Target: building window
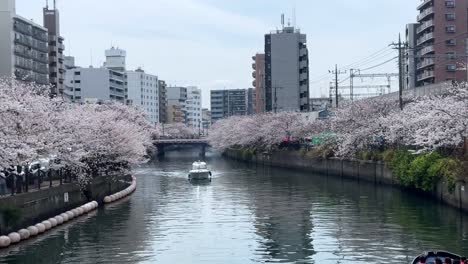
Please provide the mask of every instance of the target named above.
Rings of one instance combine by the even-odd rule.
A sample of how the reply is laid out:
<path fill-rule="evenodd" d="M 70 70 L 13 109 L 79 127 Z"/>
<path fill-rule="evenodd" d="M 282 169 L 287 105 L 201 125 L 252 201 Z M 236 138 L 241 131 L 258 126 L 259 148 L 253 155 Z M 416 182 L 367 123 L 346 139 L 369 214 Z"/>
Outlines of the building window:
<path fill-rule="evenodd" d="M 81 75 L 81 72 L 75 72 L 74 75 Z"/>
<path fill-rule="evenodd" d="M 449 33 L 455 33 L 455 26 L 453 25 L 448 25 L 450 26 L 446 26 L 446 32 Z"/>
<path fill-rule="evenodd" d="M 446 40 L 446 45 L 449 46 L 455 46 L 456 44 L 456 39 L 448 39 L 450 40 Z"/>
<path fill-rule="evenodd" d="M 449 21 L 454 21 L 455 19 L 455 13 L 449 13 L 445 15 L 446 20 Z"/>
<path fill-rule="evenodd" d="M 455 60 L 456 58 L 456 52 L 447 52 L 446 55 L 447 55 L 447 59 L 450 60 Z"/>
<path fill-rule="evenodd" d="M 455 6 L 455 1 L 453 0 L 446 0 L 445 2 L 445 6 L 450 8 L 454 8 Z"/>
<path fill-rule="evenodd" d="M 456 65 L 452 64 L 448 65 L 447 66 L 447 71 L 450 72 L 455 72 L 457 68 Z"/>

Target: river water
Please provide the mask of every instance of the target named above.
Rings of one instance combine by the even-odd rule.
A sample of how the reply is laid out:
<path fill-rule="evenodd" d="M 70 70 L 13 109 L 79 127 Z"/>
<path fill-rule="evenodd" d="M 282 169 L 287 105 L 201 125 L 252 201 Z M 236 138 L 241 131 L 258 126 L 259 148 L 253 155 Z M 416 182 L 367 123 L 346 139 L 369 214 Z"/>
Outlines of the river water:
<path fill-rule="evenodd" d="M 413 257 L 426 250 L 443 249 L 467 255 L 468 219 L 467 215 L 426 198 L 392 188 L 301 172 L 243 164 L 216 156 L 206 158 L 215 176 L 211 183 L 190 184 L 187 180 L 187 173 L 194 159 L 192 155 L 171 154 L 162 161 L 149 164 L 134 171 L 138 179 L 136 192 L 132 196 L 87 215 L 42 236 L 0 252 L 0 263 L 220 263 L 410 263 Z"/>

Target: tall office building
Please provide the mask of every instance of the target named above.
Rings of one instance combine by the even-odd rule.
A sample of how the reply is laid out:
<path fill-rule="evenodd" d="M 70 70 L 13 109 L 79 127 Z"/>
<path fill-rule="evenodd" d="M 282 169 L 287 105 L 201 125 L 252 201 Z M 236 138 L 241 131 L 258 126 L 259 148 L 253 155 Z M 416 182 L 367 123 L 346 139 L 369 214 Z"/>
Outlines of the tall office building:
<path fill-rule="evenodd" d="M 187 119 L 186 120 L 186 125 L 190 127 L 197 128 L 201 128 L 202 122 L 202 100 L 201 89 L 200 89 L 196 87 L 187 87 L 186 115 Z"/>
<path fill-rule="evenodd" d="M 167 85 L 165 81 L 161 80 L 159 80 L 159 122 L 162 123 L 167 123 Z"/>
<path fill-rule="evenodd" d="M 233 116 L 241 116 L 248 115 L 248 89 L 232 89 L 228 90 L 211 90 L 211 118 L 212 124 L 219 120 Z"/>
<path fill-rule="evenodd" d="M 171 124 L 176 123 L 186 123 L 187 118 L 186 114 L 187 114 L 186 106 L 187 96 L 187 88 L 183 87 L 167 87 L 167 123 Z"/>
<path fill-rule="evenodd" d="M 49 83 L 48 52 L 48 29 L 16 14 L 15 0 L 1 0 L 0 6 L 0 76 L 5 77 L 15 77 L 20 80 L 30 81 L 45 85 Z"/>
<path fill-rule="evenodd" d="M 309 111 L 309 66 L 308 51 L 306 43 L 306 35 L 300 33 L 300 30 L 294 27 L 288 26 L 265 35 L 265 110 L 277 112 L 282 111 L 298 111 L 305 112 Z"/>
<path fill-rule="evenodd" d="M 132 104 L 132 105 L 137 107 L 146 113 L 148 120 L 153 124 L 159 123 L 159 116 L 160 118 L 159 109 L 159 81 L 157 76 L 145 73 L 140 67 L 136 71 L 126 71 L 127 77 L 128 99 Z"/>
<path fill-rule="evenodd" d="M 417 78 L 416 74 L 417 64 L 416 58 L 417 30 L 419 24 L 416 23 L 406 24 L 406 42 L 408 47 L 405 54 L 405 69 L 404 67 L 405 75 L 405 82 L 404 89 L 415 89 L 417 81 L 416 83 Z"/>
<path fill-rule="evenodd" d="M 63 94 L 64 86 L 65 73 L 64 60 L 64 52 L 65 48 L 64 43 L 64 38 L 60 34 L 60 21 L 59 12 L 55 5 L 55 0 L 53 9 L 49 9 L 48 5 L 43 9 L 43 13 L 44 27 L 48 29 L 48 40 L 49 44 L 48 46 L 49 68 L 49 80 L 52 88 L 51 93 L 54 95 L 59 95 Z"/>
<path fill-rule="evenodd" d="M 468 0 L 425 0 L 416 8 L 420 11 L 417 20 L 419 24 L 417 31 L 417 44 L 416 48 L 417 66 L 417 86 L 421 86 L 434 83 L 438 83 L 446 81 L 467 81 L 467 75 L 466 66 L 467 60 L 468 4 Z"/>
<path fill-rule="evenodd" d="M 253 87 L 255 87 L 255 91 L 256 97 L 255 99 L 256 113 L 260 114 L 265 112 L 265 58 L 265 54 L 257 54 L 251 58 L 255 61 L 252 66 L 254 70 L 253 75 L 254 80 L 253 83 Z"/>

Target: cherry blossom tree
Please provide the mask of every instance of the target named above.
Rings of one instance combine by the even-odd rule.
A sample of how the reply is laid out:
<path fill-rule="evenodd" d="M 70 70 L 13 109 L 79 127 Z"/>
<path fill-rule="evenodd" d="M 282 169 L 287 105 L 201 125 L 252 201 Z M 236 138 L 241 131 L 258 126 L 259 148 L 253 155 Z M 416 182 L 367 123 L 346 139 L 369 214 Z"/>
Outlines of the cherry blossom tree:
<path fill-rule="evenodd" d="M 269 113 L 253 116 L 238 116 L 218 121 L 213 127 L 209 138 L 212 145 L 221 150 L 234 147 L 247 148 L 270 148 L 279 144 L 285 139 L 297 139 L 313 137 L 326 133 L 334 135 L 334 140 L 326 146 L 332 149 L 336 156 L 345 157 L 353 157 L 360 151 L 397 145 L 417 148 L 423 151 L 431 151 L 441 148 L 455 148 L 460 146 L 464 143 L 468 133 L 468 89 L 466 84 L 462 83 L 445 89 L 441 94 L 421 97 L 405 96 L 404 101 L 404 109 L 400 110 L 397 99 L 386 97 L 380 97 L 345 103 L 343 107 L 334 110 L 330 118 L 324 121 L 317 120 L 308 114 L 284 112 L 275 114 Z"/>
<path fill-rule="evenodd" d="M 147 150 L 152 144 L 150 134 L 157 133 L 157 129 L 150 125 L 143 113 L 134 108 L 116 103 L 112 103 L 100 105 L 88 104 L 72 104 L 59 99 L 51 99 L 46 92 L 50 87 L 43 87 L 10 79 L 1 79 L 0 84 L 0 169 L 18 165 L 26 166 L 35 160 L 53 155 L 61 162 L 61 166 L 70 167 L 78 177 L 80 185 L 84 187 L 93 177 L 109 175 L 108 171 L 112 168 L 122 173 L 132 165 L 144 162 L 147 157 Z"/>

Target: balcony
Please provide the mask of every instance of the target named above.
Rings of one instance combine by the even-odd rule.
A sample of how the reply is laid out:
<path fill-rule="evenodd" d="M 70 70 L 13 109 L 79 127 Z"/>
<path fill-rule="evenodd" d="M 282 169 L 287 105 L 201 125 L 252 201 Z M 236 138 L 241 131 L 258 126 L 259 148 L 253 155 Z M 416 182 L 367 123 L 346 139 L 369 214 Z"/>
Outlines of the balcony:
<path fill-rule="evenodd" d="M 14 51 L 15 55 L 18 55 L 29 59 L 32 56 L 31 51 L 28 50 L 23 48 L 20 46 L 15 46 Z"/>
<path fill-rule="evenodd" d="M 14 30 L 18 32 L 22 33 L 29 36 L 32 34 L 32 27 L 21 22 L 17 21 L 15 21 L 14 24 Z"/>
<path fill-rule="evenodd" d="M 417 81 L 421 81 L 431 78 L 435 77 L 434 76 L 434 71 L 432 70 L 428 71 L 426 71 L 422 74 L 419 74 L 417 77 Z"/>
<path fill-rule="evenodd" d="M 252 65 L 252 69 L 256 70 L 256 63 L 253 63 Z"/>
<path fill-rule="evenodd" d="M 256 72 L 254 72 L 256 71 L 252 72 L 252 77 L 255 78 L 256 78 Z"/>
<path fill-rule="evenodd" d="M 418 26 L 417 33 L 418 34 L 429 28 L 434 26 L 434 20 L 432 19 L 430 20 L 429 20 L 425 22 Z"/>
<path fill-rule="evenodd" d="M 434 1 L 432 0 L 424 0 L 417 8 L 417 10 L 420 10 L 427 7 L 428 6 L 430 6 L 428 5 Z"/>
<path fill-rule="evenodd" d="M 418 23 L 419 22 L 420 22 L 430 15 L 434 14 L 434 9 L 435 8 L 431 7 L 426 9 L 421 13 L 417 16 Z"/>
<path fill-rule="evenodd" d="M 308 79 L 308 74 L 306 73 L 301 73 L 299 77 L 300 81 L 304 81 Z"/>
<path fill-rule="evenodd" d="M 300 61 L 299 66 L 300 70 L 301 69 L 308 67 L 308 62 L 306 61 Z"/>
<path fill-rule="evenodd" d="M 431 33 L 427 33 L 425 34 L 417 40 L 417 44 L 418 46 L 430 40 L 434 39 L 434 34 L 432 31 Z"/>
<path fill-rule="evenodd" d="M 65 49 L 65 47 L 63 43 L 58 43 L 57 47 L 58 45 L 58 50 L 63 52 Z"/>
<path fill-rule="evenodd" d="M 421 62 L 417 64 L 417 68 L 418 70 L 426 67 L 431 66 L 435 64 L 435 62 L 434 58 L 427 58 L 425 59 Z"/>
<path fill-rule="evenodd" d="M 427 46 L 419 50 L 417 53 L 418 56 L 423 56 L 429 53 L 434 52 L 434 46 L 432 45 L 428 46 Z"/>
<path fill-rule="evenodd" d="M 307 55 L 308 54 L 307 49 L 303 48 L 304 49 L 300 49 L 299 56 L 302 57 Z"/>
<path fill-rule="evenodd" d="M 49 84 L 49 80 L 48 75 L 36 74 L 35 78 L 35 82 L 39 84 L 43 84 L 44 85 Z"/>
<path fill-rule="evenodd" d="M 256 81 L 254 81 L 256 80 L 252 81 L 252 86 L 256 88 Z"/>
<path fill-rule="evenodd" d="M 15 43 L 21 44 L 27 46 L 31 46 L 32 42 L 30 38 L 28 37 L 18 37 L 20 38 L 15 38 Z"/>

